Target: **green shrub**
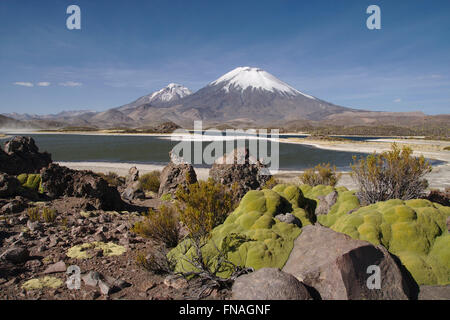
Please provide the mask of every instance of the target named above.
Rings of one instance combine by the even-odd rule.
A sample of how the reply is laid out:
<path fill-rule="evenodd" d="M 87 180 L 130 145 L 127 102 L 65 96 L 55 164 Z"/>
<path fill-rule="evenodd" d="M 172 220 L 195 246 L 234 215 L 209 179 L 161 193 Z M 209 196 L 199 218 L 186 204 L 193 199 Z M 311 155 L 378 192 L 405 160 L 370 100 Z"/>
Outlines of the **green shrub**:
<path fill-rule="evenodd" d="M 156 211 L 150 209 L 148 213 L 143 220 L 136 223 L 133 228 L 133 232 L 134 232 L 142 236 L 164 244 L 170 248 L 174 247 L 178 244 L 179 238 L 179 229 L 178 222 L 175 216 L 174 210 L 170 207 L 163 205 Z"/>
<path fill-rule="evenodd" d="M 224 277 L 229 277 L 233 270 L 233 266 L 248 267 L 256 269 L 267 267 L 282 268 L 287 260 L 293 247 L 294 239 L 300 234 L 301 230 L 297 225 L 285 223 L 275 219 L 276 215 L 290 212 L 300 220 L 302 225 L 312 223 L 307 212 L 302 207 L 307 203 L 300 189 L 293 185 L 278 185 L 271 190 L 266 189 L 259 191 L 254 190 L 247 192 L 234 212 L 229 215 L 224 222 L 213 229 L 208 240 L 201 248 L 202 257 L 212 270 L 216 270 L 218 274 Z M 176 262 L 175 272 L 196 271 L 195 267 L 190 263 L 198 254 L 191 240 L 187 239 L 182 242 L 167 255 Z M 224 260 L 230 262 L 228 269 L 223 267 L 217 270 L 217 263 Z"/>
<path fill-rule="evenodd" d="M 303 174 L 299 177 L 301 182 L 308 185 L 312 186 L 323 185 L 335 186 L 340 178 L 341 174 L 336 172 L 336 166 L 331 167 L 329 163 L 325 164 L 319 164 L 313 168 L 305 170 Z"/>
<path fill-rule="evenodd" d="M 30 207 L 32 208 L 28 208 L 27 213 L 29 220 L 33 222 L 41 220 L 40 219 L 40 215 L 39 208 L 37 207 Z"/>
<path fill-rule="evenodd" d="M 157 170 L 156 170 L 149 173 L 142 175 L 139 179 L 140 184 L 142 189 L 145 191 L 149 191 L 157 193 L 159 189 L 160 185 L 160 176 L 161 172 Z"/>
<path fill-rule="evenodd" d="M 450 208 L 422 199 L 404 200 L 394 199 L 363 207 L 348 215 L 341 216 L 331 228 L 336 231 L 344 233 L 356 239 L 366 240 L 376 245 L 383 245 L 390 252 L 398 256 L 402 263 L 410 272 L 419 285 L 450 285 L 450 235 L 447 229 L 446 221 L 450 214 Z"/>
<path fill-rule="evenodd" d="M 235 206 L 233 199 L 232 193 L 222 185 L 210 178 L 206 181 L 199 181 L 189 185 L 185 188 L 179 186 L 176 192 L 177 208 L 180 214 L 180 220 L 186 228 L 192 237 L 200 237 L 207 236 L 212 229 L 223 222 Z"/>
<path fill-rule="evenodd" d="M 264 189 L 271 189 L 278 184 L 279 184 L 279 183 L 276 178 L 272 176 L 271 178 L 264 183 L 263 188 Z"/>
<path fill-rule="evenodd" d="M 40 193 L 43 193 L 42 180 L 40 174 L 20 174 L 17 178 L 23 187 Z"/>
<path fill-rule="evenodd" d="M 351 173 L 352 177 L 359 186 L 359 196 L 363 203 L 368 204 L 384 201 L 391 199 L 398 199 L 407 200 L 421 197 L 428 184 L 423 176 L 432 170 L 431 165 L 421 156 L 417 158 L 412 156 L 412 152 L 411 148 L 405 146 L 401 149 L 394 143 L 391 150 L 380 154 L 375 153 L 370 155 L 365 159 L 357 160 L 354 156 L 354 162 L 351 166 L 352 171 Z"/>
<path fill-rule="evenodd" d="M 321 215 L 317 216 L 317 221 L 321 224 L 328 227 L 334 224 L 337 219 L 342 216 L 347 214 L 351 211 L 360 207 L 360 203 L 358 198 L 355 194 L 355 191 L 350 191 L 346 188 L 342 186 L 338 187 L 334 187 L 321 185 L 313 187 L 306 185 L 301 185 L 300 188 L 303 193 L 305 198 L 308 203 L 304 205 L 307 210 L 314 212 L 320 201 L 319 197 L 323 197 L 334 191 L 338 192 L 338 195 L 336 203 L 330 207 L 330 209 L 326 215 Z"/>
<path fill-rule="evenodd" d="M 117 187 L 118 186 L 122 185 L 124 179 L 118 176 L 116 173 L 112 172 L 108 172 L 107 174 L 99 173 L 97 174 L 106 181 L 109 185 Z"/>
<path fill-rule="evenodd" d="M 50 223 L 56 222 L 55 221 L 57 216 L 55 210 L 44 207 L 42 211 L 42 218 L 45 222 Z"/>

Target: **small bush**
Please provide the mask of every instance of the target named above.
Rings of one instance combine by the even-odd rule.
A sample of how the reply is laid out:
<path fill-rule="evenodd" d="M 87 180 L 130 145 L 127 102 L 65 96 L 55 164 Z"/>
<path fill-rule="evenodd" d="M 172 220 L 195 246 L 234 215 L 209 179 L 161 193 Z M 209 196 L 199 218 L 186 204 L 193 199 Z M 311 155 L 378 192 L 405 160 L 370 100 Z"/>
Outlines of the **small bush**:
<path fill-rule="evenodd" d="M 160 171 L 156 170 L 149 173 L 142 175 L 139 179 L 140 184 L 142 189 L 145 191 L 151 191 L 157 193 L 159 189 L 160 185 Z"/>
<path fill-rule="evenodd" d="M 393 144 L 391 150 L 380 154 L 372 154 L 363 159 L 358 160 L 354 157 L 354 163 L 350 165 L 352 170 L 351 176 L 359 186 L 359 191 L 358 196 L 363 203 L 370 204 L 391 199 L 398 199 L 407 200 L 421 197 L 428 185 L 427 181 L 422 177 L 431 171 L 433 167 L 421 156 L 416 158 L 412 156 L 412 149 L 405 146 L 401 149 L 395 144 Z"/>
<path fill-rule="evenodd" d="M 137 266 L 147 271 L 152 272 L 156 274 L 164 274 L 171 273 L 173 269 L 172 262 L 168 259 L 166 255 L 160 252 L 151 251 L 147 256 L 141 252 L 137 254 L 135 261 Z"/>
<path fill-rule="evenodd" d="M 232 193 L 222 185 L 210 178 L 208 181 L 199 181 L 189 185 L 185 188 L 179 186 L 176 192 L 177 204 L 177 208 L 180 213 L 180 220 L 186 227 L 191 237 L 195 238 L 207 236 L 214 227 L 224 222 L 229 213 L 235 208 L 235 204 Z"/>
<path fill-rule="evenodd" d="M 319 164 L 313 168 L 308 169 L 299 177 L 301 182 L 308 185 L 312 186 L 323 185 L 335 186 L 340 178 L 341 174 L 336 172 L 336 166 L 331 167 L 329 163 L 326 164 Z"/>
<path fill-rule="evenodd" d="M 42 180 L 40 174 L 20 174 L 17 178 L 23 187 L 40 193 L 43 193 Z"/>
<path fill-rule="evenodd" d="M 276 178 L 272 176 L 269 180 L 266 181 L 262 188 L 263 189 L 271 189 L 275 186 L 279 184 L 279 183 Z"/>
<path fill-rule="evenodd" d="M 55 222 L 57 215 L 56 216 L 56 211 L 48 208 L 44 207 L 42 211 L 42 218 L 45 222 L 50 223 L 51 223 Z"/>
<path fill-rule="evenodd" d="M 171 202 L 174 200 L 172 194 L 168 193 L 164 194 L 160 197 L 160 200 L 164 201 Z"/>
<path fill-rule="evenodd" d="M 179 229 L 178 222 L 175 216 L 173 208 L 163 205 L 156 211 L 150 209 L 144 220 L 135 223 L 133 230 L 136 233 L 142 236 L 164 244 L 170 248 L 175 247 L 178 243 L 180 235 L 179 234 Z"/>
<path fill-rule="evenodd" d="M 27 213 L 29 220 L 33 222 L 41 220 L 40 219 L 40 215 L 39 208 L 37 207 L 31 207 L 33 208 L 28 208 Z"/>
<path fill-rule="evenodd" d="M 109 185 L 117 187 L 123 184 L 123 178 L 119 177 L 116 173 L 112 172 L 108 172 L 107 174 L 99 173 L 98 175 L 104 179 Z"/>

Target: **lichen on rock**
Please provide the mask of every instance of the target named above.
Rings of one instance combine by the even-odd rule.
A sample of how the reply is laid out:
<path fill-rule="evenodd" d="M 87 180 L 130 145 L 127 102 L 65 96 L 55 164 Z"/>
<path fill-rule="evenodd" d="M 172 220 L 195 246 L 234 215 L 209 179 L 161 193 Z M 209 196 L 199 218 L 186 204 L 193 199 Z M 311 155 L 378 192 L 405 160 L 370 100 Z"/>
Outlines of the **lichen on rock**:
<path fill-rule="evenodd" d="M 23 289 L 28 290 L 38 290 L 46 288 L 49 288 L 56 289 L 63 285 L 63 281 L 61 279 L 54 277 L 48 276 L 46 276 L 42 278 L 37 278 L 26 281 L 22 286 Z"/>
<path fill-rule="evenodd" d="M 101 251 L 103 256 L 117 256 L 121 255 L 126 252 L 126 248 L 123 246 L 115 244 L 111 242 L 106 243 L 96 241 L 98 242 L 93 242 L 81 244 L 68 249 L 67 254 L 68 257 L 76 259 L 89 259 L 93 257 L 97 252 Z"/>

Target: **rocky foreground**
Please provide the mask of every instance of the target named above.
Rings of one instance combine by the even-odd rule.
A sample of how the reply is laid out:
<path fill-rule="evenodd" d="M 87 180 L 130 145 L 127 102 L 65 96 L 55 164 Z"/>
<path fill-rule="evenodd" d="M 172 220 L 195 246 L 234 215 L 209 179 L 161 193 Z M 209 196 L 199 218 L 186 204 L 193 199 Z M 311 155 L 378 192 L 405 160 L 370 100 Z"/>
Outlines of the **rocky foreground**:
<path fill-rule="evenodd" d="M 279 185 L 273 188 L 261 190 L 270 177 L 262 179 L 257 165 L 214 165 L 211 175 L 218 182 L 228 185 L 237 184 L 235 195 L 241 200 L 238 207 L 223 224 L 213 230 L 211 240 L 218 241 L 235 234 L 240 234 L 239 255 L 230 256 L 231 260 L 244 261 L 257 271 L 239 276 L 230 288 L 205 290 L 205 281 L 195 278 L 190 280 L 171 274 L 155 274 L 144 269 L 137 262 L 139 258 L 160 245 L 133 232 L 133 225 L 151 208 L 157 209 L 161 204 L 172 205 L 171 198 L 178 186 L 196 182 L 197 177 L 191 165 L 171 162 L 161 173 L 161 184 L 158 193 L 143 192 L 138 184 L 139 172 L 132 167 L 123 185 L 115 186 L 91 171 L 77 171 L 54 164 L 49 153 L 40 153 L 32 138 L 14 137 L 0 152 L 0 299 L 199 299 L 291 299 L 302 300 L 327 299 L 450 299 L 450 250 L 448 245 L 450 222 L 449 208 L 427 200 L 420 202 L 397 202 L 372 208 L 361 207 L 351 191 L 321 186 L 314 188 Z M 380 266 L 381 286 L 369 287 L 367 268 L 371 265 Z M 385 238 L 387 225 L 379 227 L 378 220 L 391 218 L 394 209 L 400 220 L 389 222 L 389 239 Z M 182 259 L 178 259 L 176 268 L 183 268 Z M 178 255 L 176 247 L 170 254 Z"/>

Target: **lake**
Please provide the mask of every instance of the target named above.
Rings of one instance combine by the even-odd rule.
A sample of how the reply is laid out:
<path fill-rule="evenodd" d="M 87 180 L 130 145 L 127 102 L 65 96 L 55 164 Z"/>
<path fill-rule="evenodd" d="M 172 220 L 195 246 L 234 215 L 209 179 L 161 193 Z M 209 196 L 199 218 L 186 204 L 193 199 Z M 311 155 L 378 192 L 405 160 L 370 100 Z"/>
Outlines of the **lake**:
<path fill-rule="evenodd" d="M 56 134 L 27 134 L 35 139 L 40 151 L 47 151 L 52 154 L 53 161 L 82 162 L 109 162 L 166 165 L 169 161 L 169 151 L 179 142 L 171 141 L 169 137 L 151 136 L 131 136 Z M 362 153 L 324 150 L 309 146 L 297 144 L 279 143 L 280 170 L 301 170 L 312 167 L 320 163 L 329 163 L 341 170 L 348 170 L 353 156 L 361 157 L 367 155 Z M 201 165 L 198 167 L 207 167 L 207 165 Z M 205 142 L 202 147 L 209 143 Z"/>

